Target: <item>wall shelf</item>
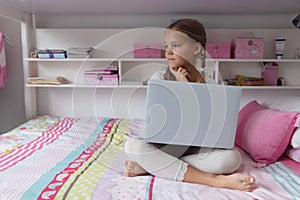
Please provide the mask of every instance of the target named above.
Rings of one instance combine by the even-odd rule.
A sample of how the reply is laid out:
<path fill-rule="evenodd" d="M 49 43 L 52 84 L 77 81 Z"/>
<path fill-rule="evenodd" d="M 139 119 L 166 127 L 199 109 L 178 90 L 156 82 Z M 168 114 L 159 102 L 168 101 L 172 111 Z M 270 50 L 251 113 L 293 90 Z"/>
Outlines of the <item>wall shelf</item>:
<path fill-rule="evenodd" d="M 127 61 L 130 62 L 134 61 L 141 62 L 163 62 L 166 60 L 163 58 L 116 58 L 118 59 L 112 58 L 74 58 L 56 59 L 52 58 L 50 59 L 32 58 L 27 58 L 24 60 L 32 62 L 76 62 L 91 61 L 104 62 L 115 61 L 119 61 L 123 62 Z"/>
<path fill-rule="evenodd" d="M 57 63 L 71 63 L 75 62 L 75 64 L 70 64 L 75 67 L 79 65 L 78 61 L 79 62 L 94 63 L 106 63 L 104 64 L 117 63 L 119 68 L 120 83 L 124 74 L 133 69 L 132 65 L 134 66 L 145 65 L 153 63 L 159 63 L 163 65 L 167 64 L 165 58 L 120 58 L 116 59 L 112 58 L 77 58 L 55 59 L 48 59 L 30 58 L 26 58 L 25 61 L 36 63 L 40 63 L 43 67 L 43 63 L 45 63 L 44 67 L 48 68 L 48 63 L 54 65 Z M 207 63 L 214 63 L 213 68 L 216 72 L 217 76 L 219 76 L 220 70 L 227 67 L 222 66 L 229 63 L 259 63 L 266 62 L 289 63 L 300 63 L 300 59 L 246 59 L 206 59 Z M 47 85 L 43 84 L 39 85 L 31 84 L 26 84 L 26 87 L 35 88 L 71 88 L 136 88 L 140 87 L 145 88 L 148 86 L 142 85 L 131 85 L 121 84 L 116 86 L 114 85 L 85 85 L 81 83 L 74 83 L 76 84 L 56 85 Z M 243 89 L 257 89 L 268 90 L 281 89 L 279 90 L 288 89 L 300 89 L 300 85 L 298 86 L 243 86 Z M 214 82 L 220 82 L 217 78 Z"/>
<path fill-rule="evenodd" d="M 296 90 L 300 89 L 300 86 L 239 86 L 237 87 L 242 87 L 243 90 Z"/>
<path fill-rule="evenodd" d="M 47 59 L 31 58 L 27 58 L 24 60 L 34 62 L 73 62 L 92 61 L 100 61 L 104 62 L 111 61 L 129 61 L 134 62 L 132 61 L 139 62 L 137 61 L 144 62 L 152 62 L 150 61 L 159 62 L 165 62 L 165 58 L 116 58 L 118 59 L 110 58 L 76 58 L 56 59 Z M 300 62 L 300 59 L 274 59 L 270 58 L 258 59 L 209 59 L 211 58 L 205 60 L 208 62 L 257 62 L 277 62 L 281 63 L 290 62 Z"/>
<path fill-rule="evenodd" d="M 273 59 L 266 58 L 262 59 L 207 59 L 207 61 L 225 62 L 276 62 L 280 63 L 283 62 L 281 63 L 290 62 L 300 62 L 300 59 Z"/>
<path fill-rule="evenodd" d="M 24 58 L 24 80 L 36 77 L 55 77 L 62 76 L 69 80 L 71 84 L 61 85 L 35 85 L 25 83 L 25 100 L 27 117 L 42 113 L 57 115 L 91 116 L 96 113 L 100 116 L 113 116 L 117 113 L 117 117 L 144 117 L 145 99 L 147 86 L 142 84 L 151 77 L 153 73 L 166 67 L 167 62 L 165 58 L 134 58 L 133 42 L 162 43 L 164 29 L 141 29 L 128 31 L 124 29 L 70 29 L 58 28 L 56 29 L 35 29 L 35 38 L 34 47 L 38 49 L 67 49 L 73 46 L 86 47 L 93 46 L 94 50 L 90 58 L 46 59 L 30 58 Z M 240 86 L 243 90 L 242 104 L 251 99 L 260 99 L 272 93 L 272 99 L 281 96 L 299 95 L 300 89 L 300 59 L 293 59 L 296 49 L 300 47 L 298 30 L 292 29 L 207 29 L 208 43 L 230 43 L 232 39 L 246 32 L 252 32 L 257 36 L 264 38 L 264 59 L 213 59 L 207 58 L 206 74 L 209 79 L 208 83 L 220 83 L 227 78 L 233 78 L 234 73 L 249 76 L 261 77 L 261 62 L 277 62 L 279 66 L 279 76 L 283 76 L 286 86 Z M 105 67 L 111 65 L 119 67 L 119 85 L 84 85 L 84 71 L 93 67 Z M 284 55 L 286 59 L 275 59 L 274 50 L 274 38 L 280 36 L 288 38 L 291 42 L 287 43 L 286 50 Z"/>
<path fill-rule="evenodd" d="M 132 89 L 137 88 L 135 89 L 143 88 L 147 88 L 147 86 L 145 85 L 91 85 L 73 84 L 63 84 L 59 85 L 41 84 L 26 84 L 26 87 L 33 88 L 88 88 L 93 88 L 98 89 L 96 88 L 101 88 L 106 89 L 104 88 L 111 89 Z"/>
<path fill-rule="evenodd" d="M 146 89 L 147 87 L 147 85 L 90 85 L 70 84 L 55 85 L 41 84 L 26 84 L 26 87 L 33 88 L 83 88 L 98 89 L 96 88 L 102 89 L 100 88 L 107 89 Z M 235 87 L 240 87 L 244 90 L 296 90 L 300 89 L 300 86 L 237 86 Z"/>

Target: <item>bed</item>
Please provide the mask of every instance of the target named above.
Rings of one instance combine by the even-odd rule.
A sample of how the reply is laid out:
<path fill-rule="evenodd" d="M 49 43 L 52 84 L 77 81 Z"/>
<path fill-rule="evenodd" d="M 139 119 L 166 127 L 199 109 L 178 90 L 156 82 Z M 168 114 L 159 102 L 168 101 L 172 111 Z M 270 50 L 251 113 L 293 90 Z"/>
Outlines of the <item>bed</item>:
<path fill-rule="evenodd" d="M 266 166 L 262 166 L 256 162 L 245 151 L 239 149 L 244 160 L 238 171 L 256 176 L 257 183 L 254 192 L 244 192 L 233 190 L 214 188 L 208 186 L 171 181 L 152 176 L 126 177 L 122 174 L 124 161 L 128 158 L 122 149 L 128 133 L 139 134 L 143 129 L 143 121 L 138 119 L 102 118 L 89 118 L 55 117 L 47 115 L 35 117 L 5 134 L 0 135 L 0 199 L 26 199 L 115 199 L 173 199 L 228 199 L 232 200 L 237 199 L 258 199 L 262 200 L 275 199 L 300 199 L 300 164 L 286 156 L 282 156 L 275 162 Z"/>

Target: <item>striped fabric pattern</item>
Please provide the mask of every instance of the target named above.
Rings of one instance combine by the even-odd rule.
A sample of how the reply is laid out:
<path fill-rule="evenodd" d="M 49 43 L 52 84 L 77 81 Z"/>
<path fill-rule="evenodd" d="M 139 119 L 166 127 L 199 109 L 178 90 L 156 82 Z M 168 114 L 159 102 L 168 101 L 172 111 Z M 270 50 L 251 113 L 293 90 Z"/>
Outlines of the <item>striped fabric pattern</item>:
<path fill-rule="evenodd" d="M 69 129 L 77 119 L 67 118 L 66 118 L 60 122 L 55 126 L 49 130 L 45 132 L 43 132 L 41 136 L 38 137 L 26 144 L 19 147 L 20 148 L 14 149 L 8 153 L 0 157 L 0 172 L 6 170 L 15 165 L 19 162 L 25 159 L 31 155 L 35 152 L 43 148 L 43 146 L 48 145 L 55 141 L 57 139 L 64 133 L 69 130 Z M 51 137 L 46 137 L 49 136 Z"/>
<path fill-rule="evenodd" d="M 273 199 L 277 200 L 285 199 L 289 200 L 300 199 L 300 164 L 285 157 L 274 163 L 264 167 L 258 166 L 246 153 L 242 152 L 243 162 L 239 172 L 253 175 L 256 179 L 256 189 L 252 192 L 246 192 L 216 188 L 202 185 L 172 181 L 149 175 L 145 176 L 131 177 L 123 176 L 124 161 L 128 159 L 123 149 L 126 137 L 131 136 L 137 137 L 141 135 L 143 130 L 143 120 L 137 120 L 106 118 L 65 118 L 61 119 L 42 116 L 31 120 L 6 134 L 0 135 L 0 199 L 19 199 L 23 200 L 34 199 L 100 199 L 108 200 L 145 199 L 149 200 L 156 199 L 197 199 L 201 200 L 212 199 L 235 199 L 252 200 L 257 199 L 264 200 Z"/>

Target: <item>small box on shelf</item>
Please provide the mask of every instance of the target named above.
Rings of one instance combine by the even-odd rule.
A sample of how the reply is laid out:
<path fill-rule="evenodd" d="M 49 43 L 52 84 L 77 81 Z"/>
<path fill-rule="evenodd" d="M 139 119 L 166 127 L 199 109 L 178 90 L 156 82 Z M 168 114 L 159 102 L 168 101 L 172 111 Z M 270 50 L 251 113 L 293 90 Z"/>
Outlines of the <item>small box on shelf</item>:
<path fill-rule="evenodd" d="M 118 78 L 118 74 L 85 74 L 84 77 L 84 84 L 89 85 L 118 85 L 119 80 Z"/>
<path fill-rule="evenodd" d="M 230 53 L 231 45 L 226 43 L 211 43 L 206 45 L 206 57 L 209 58 L 220 58 L 229 59 L 230 57 Z"/>
<path fill-rule="evenodd" d="M 161 44 L 157 43 L 134 43 L 134 58 L 162 58 L 163 56 L 163 52 Z"/>
<path fill-rule="evenodd" d="M 273 62 L 267 62 L 263 64 L 262 69 L 261 77 L 263 78 L 267 85 L 271 86 L 275 86 L 277 85 L 277 81 L 279 72 L 279 67 L 277 63 Z"/>
<path fill-rule="evenodd" d="M 105 67 L 103 68 L 99 67 L 95 67 L 90 69 L 85 70 L 84 75 L 84 84 L 89 85 L 118 85 L 119 83 L 118 67 L 110 66 L 109 67 Z"/>
<path fill-rule="evenodd" d="M 234 38 L 232 41 L 232 58 L 239 59 L 263 59 L 264 51 L 264 42 L 263 38 Z"/>

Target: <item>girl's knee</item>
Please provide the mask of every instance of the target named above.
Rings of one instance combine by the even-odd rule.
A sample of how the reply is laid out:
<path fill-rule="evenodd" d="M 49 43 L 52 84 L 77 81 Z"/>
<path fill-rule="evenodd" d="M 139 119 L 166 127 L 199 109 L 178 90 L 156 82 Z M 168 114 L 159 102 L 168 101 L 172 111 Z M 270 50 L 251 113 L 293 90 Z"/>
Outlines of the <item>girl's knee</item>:
<path fill-rule="evenodd" d="M 143 142 L 142 140 L 137 138 L 127 137 L 127 139 L 124 146 L 124 149 L 126 153 L 136 153 L 141 151 L 141 147 Z"/>
<path fill-rule="evenodd" d="M 230 150 L 226 150 L 224 151 L 220 168 L 222 168 L 219 170 L 223 173 L 232 173 L 236 171 L 240 166 L 242 162 L 242 158 L 239 152 L 235 147 L 234 149 Z"/>
<path fill-rule="evenodd" d="M 235 148 L 233 148 L 230 153 L 231 161 L 235 163 L 233 164 L 240 166 L 242 162 L 242 158 L 239 151 Z"/>
<path fill-rule="evenodd" d="M 242 162 L 242 158 L 239 152 L 236 148 L 232 148 L 234 149 L 222 150 L 216 149 L 215 152 L 213 150 L 211 157 L 212 155 L 211 159 L 214 158 L 215 166 L 212 171 L 217 174 L 229 174 L 235 172 L 240 166 Z"/>
<path fill-rule="evenodd" d="M 129 153 L 134 154 L 138 154 L 151 153 L 155 151 L 157 151 L 157 147 L 156 149 L 151 143 L 145 143 L 142 138 L 138 138 L 128 137 L 125 143 L 124 148 L 124 149 L 127 154 Z"/>
<path fill-rule="evenodd" d="M 212 149 L 208 151 L 204 151 L 198 154 L 195 154 L 183 157 L 184 158 L 181 159 L 190 164 L 196 168 L 205 172 L 217 174 L 227 174 L 232 173 L 237 170 L 240 166 L 242 162 L 242 159 L 240 154 L 238 150 L 236 149 L 225 150 L 223 149 Z"/>

